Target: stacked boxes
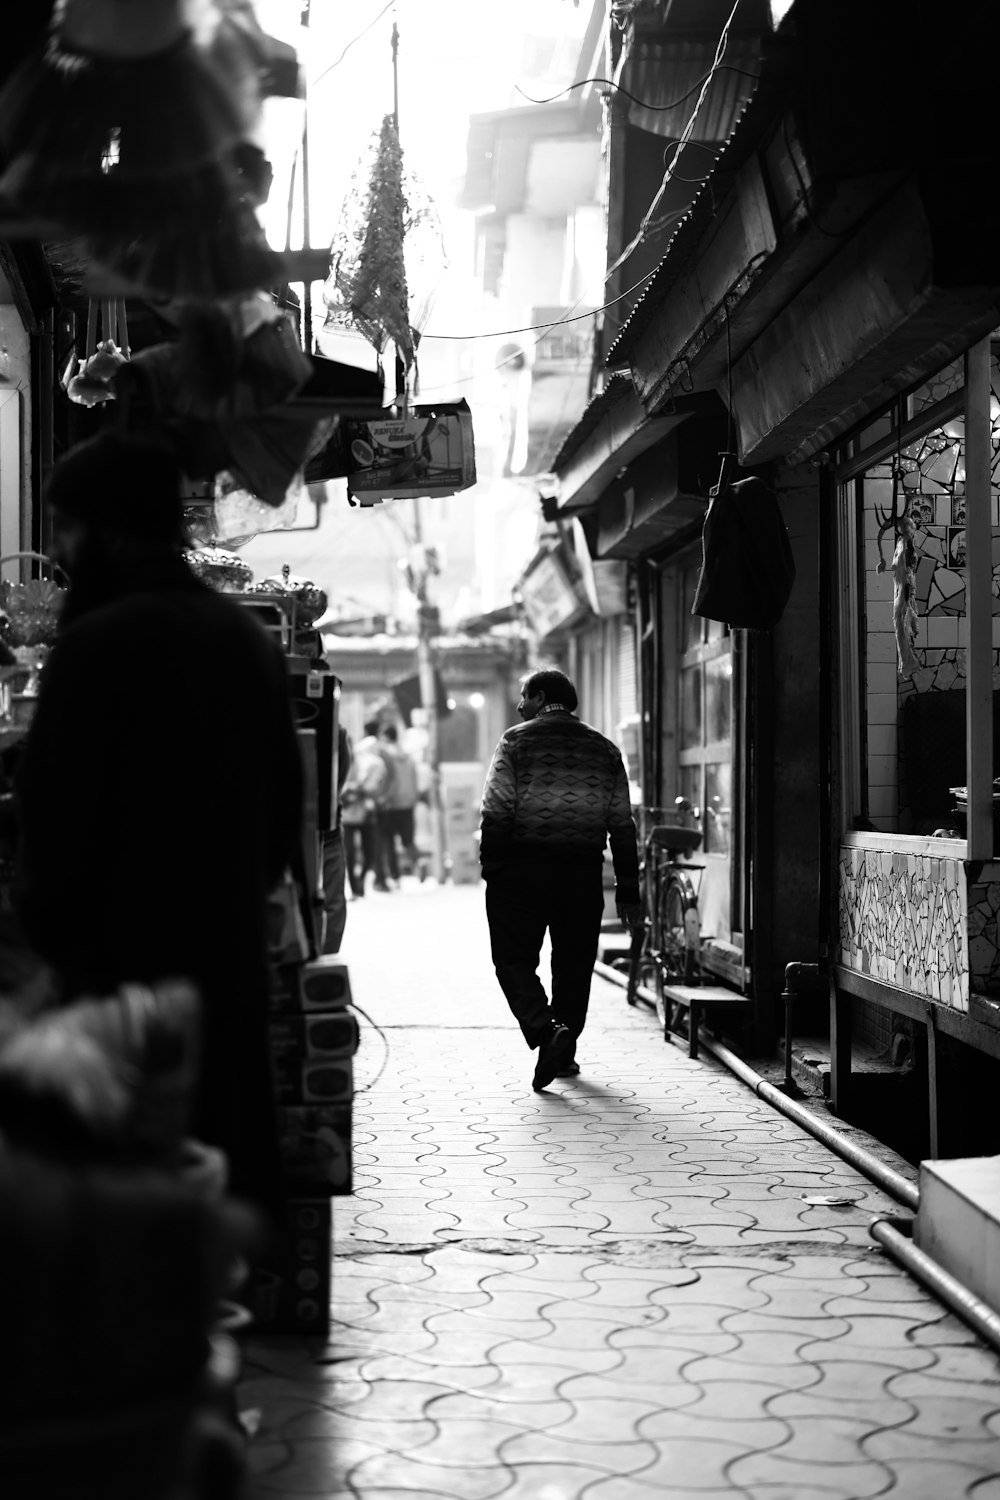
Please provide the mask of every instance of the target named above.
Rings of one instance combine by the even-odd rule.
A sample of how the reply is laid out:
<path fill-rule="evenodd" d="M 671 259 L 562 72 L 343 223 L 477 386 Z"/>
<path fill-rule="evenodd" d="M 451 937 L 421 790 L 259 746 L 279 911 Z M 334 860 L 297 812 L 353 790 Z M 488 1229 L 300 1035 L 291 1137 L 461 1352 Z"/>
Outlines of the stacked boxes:
<path fill-rule="evenodd" d="M 331 1289 L 332 1230 L 331 1204 L 328 1198 L 295 1198 L 286 1203 L 285 1221 L 275 1257 L 268 1267 L 255 1267 L 250 1291 L 250 1303 L 256 1330 L 263 1333 L 312 1333 L 324 1335 L 328 1332 Z"/>
<path fill-rule="evenodd" d="M 289 1192 L 315 1198 L 351 1192 L 351 1122 L 353 1091 L 352 1059 L 358 1044 L 358 1027 L 350 1006 L 351 994 L 347 965 L 335 957 L 325 956 L 303 964 L 283 966 L 273 970 L 270 1025 L 271 1051 L 277 1101 L 277 1115 L 285 1181 Z"/>
<path fill-rule="evenodd" d="M 357 1021 L 350 1007 L 351 991 L 347 966 L 336 957 L 322 957 L 307 963 L 276 965 L 272 970 L 269 1026 L 279 1139 L 286 1195 L 286 1220 L 275 1264 L 255 1272 L 252 1309 L 260 1332 L 324 1333 L 328 1326 L 332 1245 L 331 1197 L 351 1192 L 351 1126 L 353 1091 L 352 1059 L 359 1042 Z"/>

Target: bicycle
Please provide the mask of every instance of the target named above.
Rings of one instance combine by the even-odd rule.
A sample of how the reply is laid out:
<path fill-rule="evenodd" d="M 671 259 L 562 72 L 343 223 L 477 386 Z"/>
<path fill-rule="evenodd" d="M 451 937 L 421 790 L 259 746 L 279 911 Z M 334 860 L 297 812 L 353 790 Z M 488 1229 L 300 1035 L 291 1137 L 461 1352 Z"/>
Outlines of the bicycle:
<path fill-rule="evenodd" d="M 654 821 L 644 841 L 640 872 L 642 886 L 643 926 L 633 937 L 626 997 L 630 1006 L 641 1000 L 654 1004 L 666 1032 L 673 1023 L 666 1013 L 665 985 L 698 986 L 701 980 L 698 889 L 691 875 L 698 871 L 698 885 L 704 866 L 686 859 L 701 843 L 701 831 L 679 822 Z M 675 813 L 699 815 L 688 799 L 680 797 L 675 800 Z M 639 991 L 651 987 L 654 998 L 652 1002 Z"/>

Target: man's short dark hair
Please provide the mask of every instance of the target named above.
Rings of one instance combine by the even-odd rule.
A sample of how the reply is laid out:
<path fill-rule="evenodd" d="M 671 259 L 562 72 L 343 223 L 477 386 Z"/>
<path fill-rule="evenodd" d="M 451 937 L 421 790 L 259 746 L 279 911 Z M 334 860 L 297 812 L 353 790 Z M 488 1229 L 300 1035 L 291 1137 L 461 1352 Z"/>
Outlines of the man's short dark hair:
<path fill-rule="evenodd" d="M 186 541 L 181 493 L 182 474 L 178 455 L 165 438 L 107 428 L 69 450 L 53 467 L 44 492 L 47 504 L 64 515 L 93 527 L 104 527 L 125 536 L 177 549 Z"/>
<path fill-rule="evenodd" d="M 398 732 L 397 727 L 393 724 L 388 724 L 383 727 L 382 733 L 385 739 L 392 743 L 398 743 Z"/>
<path fill-rule="evenodd" d="M 377 736 L 379 732 L 379 722 L 377 718 L 372 718 L 365 721 L 363 725 L 363 731 L 366 736 Z"/>
<path fill-rule="evenodd" d="M 575 711 L 578 705 L 578 696 L 573 684 L 565 673 L 555 668 L 541 668 L 531 673 L 522 680 L 522 692 L 530 697 L 544 691 L 546 703 L 564 705 L 570 712 Z"/>

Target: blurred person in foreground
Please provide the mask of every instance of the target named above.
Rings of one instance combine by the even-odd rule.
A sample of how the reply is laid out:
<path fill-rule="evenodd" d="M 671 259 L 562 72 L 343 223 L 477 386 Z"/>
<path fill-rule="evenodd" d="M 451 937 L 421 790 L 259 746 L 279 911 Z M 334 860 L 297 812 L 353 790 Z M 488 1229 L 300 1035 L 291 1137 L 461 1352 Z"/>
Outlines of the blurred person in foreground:
<path fill-rule="evenodd" d="M 54 466 L 45 495 L 52 519 L 52 553 L 71 581 L 16 781 L 20 835 L 15 900 L 27 937 L 59 977 L 63 1000 L 112 993 L 120 982 L 182 977 L 194 981 L 201 995 L 200 1061 L 191 1133 L 227 1153 L 231 1190 L 277 1216 L 281 1196 L 277 1133 L 268 1045 L 268 956 L 265 918 L 266 898 L 291 862 L 301 833 L 301 768 L 282 653 L 245 609 L 195 578 L 185 559 L 180 470 L 172 450 L 151 439 L 108 430 L 73 449 Z"/>
<path fill-rule="evenodd" d="M 337 791 L 334 827 L 322 833 L 322 876 L 324 913 L 322 953 L 335 956 L 340 951 L 346 926 L 347 914 L 346 884 L 347 866 L 343 816 L 343 789 L 348 777 L 353 755 L 350 738 L 344 726 L 339 726 L 337 738 Z"/>
<path fill-rule="evenodd" d="M 498 744 L 488 772 L 482 798 L 480 859 L 487 884 L 486 905 L 496 975 L 528 1047 L 539 1051 L 532 1086 L 540 1091 L 556 1078 L 577 1076 L 576 1044 L 584 1028 L 603 911 L 603 855 L 609 836 L 616 880 L 616 903 L 620 919 L 632 929 L 641 919 L 636 831 L 622 756 L 616 745 L 574 715 L 579 702 L 573 684 L 560 670 L 545 667 L 523 678 L 518 710 L 524 722 L 505 731 Z M 546 930 L 551 940 L 551 1004 L 536 971 Z"/>

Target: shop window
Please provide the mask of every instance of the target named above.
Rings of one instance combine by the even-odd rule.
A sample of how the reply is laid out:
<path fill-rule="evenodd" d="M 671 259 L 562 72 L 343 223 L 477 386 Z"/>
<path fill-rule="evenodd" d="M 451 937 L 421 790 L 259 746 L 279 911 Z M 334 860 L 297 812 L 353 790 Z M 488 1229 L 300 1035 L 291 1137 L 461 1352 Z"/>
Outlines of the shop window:
<path fill-rule="evenodd" d="M 861 586 L 858 592 L 860 682 L 861 774 L 859 780 L 860 826 L 888 833 L 931 834 L 945 828 L 965 834 L 962 804 L 952 789 L 965 783 L 966 594 L 965 559 L 965 428 L 961 396 L 962 361 L 955 361 L 897 405 L 892 444 L 869 443 L 877 424 L 857 435 L 858 471 L 843 488 L 846 505 L 855 504 Z M 1000 501 L 997 439 L 1000 435 L 1000 375 L 995 357 L 992 362 L 994 453 L 992 500 L 993 552 L 993 666 L 995 686 L 1000 686 Z M 911 651 L 898 630 L 899 580 L 894 577 L 893 559 L 898 537 L 905 526 L 910 538 L 909 568 L 904 578 L 912 595 L 916 618 Z M 845 663 L 851 646 L 845 637 Z"/>
<path fill-rule="evenodd" d="M 679 744 L 679 780 L 681 794 L 700 810 L 705 853 L 727 856 L 730 852 L 732 832 L 732 679 L 733 663 L 730 634 L 724 624 L 689 614 L 700 569 L 693 567 L 685 570 L 681 595 L 683 611 L 680 636 L 683 648 L 679 665 L 680 707 Z"/>

